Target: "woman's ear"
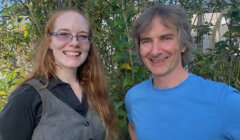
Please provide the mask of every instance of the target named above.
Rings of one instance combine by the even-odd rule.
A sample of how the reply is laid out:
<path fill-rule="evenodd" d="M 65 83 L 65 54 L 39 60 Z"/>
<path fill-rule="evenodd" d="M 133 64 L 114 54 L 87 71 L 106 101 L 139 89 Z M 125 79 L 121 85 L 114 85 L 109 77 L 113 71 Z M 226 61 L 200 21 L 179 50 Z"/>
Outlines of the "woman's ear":
<path fill-rule="evenodd" d="M 51 37 L 48 41 L 49 47 L 49 49 L 52 49 L 52 41 Z"/>

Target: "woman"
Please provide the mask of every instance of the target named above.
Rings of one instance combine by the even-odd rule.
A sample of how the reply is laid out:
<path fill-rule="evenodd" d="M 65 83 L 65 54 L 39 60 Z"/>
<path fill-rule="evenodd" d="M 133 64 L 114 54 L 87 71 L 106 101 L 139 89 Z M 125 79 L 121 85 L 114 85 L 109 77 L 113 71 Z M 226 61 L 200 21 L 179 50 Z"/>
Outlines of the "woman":
<path fill-rule="evenodd" d="M 43 40 L 39 47 L 35 64 L 32 75 L 23 82 L 11 95 L 7 104 L 0 114 L 0 139 L 9 140 L 45 139 L 48 140 L 52 139 L 75 140 L 88 140 L 92 139 L 96 140 L 111 139 L 117 138 L 116 129 L 116 118 L 114 114 L 114 110 L 109 99 L 99 59 L 94 49 L 94 45 L 91 28 L 88 19 L 80 11 L 70 8 L 57 11 L 53 14 L 48 21 L 45 27 L 45 31 Z"/>

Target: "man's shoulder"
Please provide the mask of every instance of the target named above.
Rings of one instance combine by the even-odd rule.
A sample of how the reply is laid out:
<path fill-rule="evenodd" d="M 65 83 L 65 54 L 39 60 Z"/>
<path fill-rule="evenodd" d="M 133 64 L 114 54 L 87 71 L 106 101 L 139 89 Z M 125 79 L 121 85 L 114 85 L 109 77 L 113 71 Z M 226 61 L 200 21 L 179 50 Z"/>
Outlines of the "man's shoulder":
<path fill-rule="evenodd" d="M 210 79 L 205 78 L 201 76 L 199 76 L 192 74 L 194 78 L 195 81 L 197 81 L 196 83 L 198 84 L 200 88 L 207 90 L 210 90 L 214 92 L 238 92 L 238 91 L 229 85 L 228 85 L 225 83 L 217 81 L 214 81 Z"/>
<path fill-rule="evenodd" d="M 145 88 L 149 87 L 150 84 L 152 80 L 152 78 L 149 79 L 144 81 L 143 81 L 137 84 L 128 90 L 128 92 L 132 92 L 147 89 Z"/>
<path fill-rule="evenodd" d="M 143 81 L 137 84 L 131 88 L 127 91 L 126 98 L 129 98 L 129 96 L 133 96 L 138 93 L 140 92 L 144 92 L 148 90 L 149 90 L 149 86 L 151 85 L 152 78 L 149 79 L 144 81 Z"/>

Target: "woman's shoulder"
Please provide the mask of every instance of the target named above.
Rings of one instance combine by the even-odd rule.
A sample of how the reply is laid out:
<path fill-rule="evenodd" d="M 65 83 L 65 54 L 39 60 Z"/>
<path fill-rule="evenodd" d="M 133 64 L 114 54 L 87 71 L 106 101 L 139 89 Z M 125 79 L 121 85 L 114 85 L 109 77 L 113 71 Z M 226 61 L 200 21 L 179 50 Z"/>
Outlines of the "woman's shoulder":
<path fill-rule="evenodd" d="M 10 115 L 14 115 L 14 114 L 19 117 L 25 118 L 25 120 L 27 120 L 31 119 L 33 121 L 37 121 L 35 120 L 39 117 L 41 110 L 42 102 L 41 97 L 35 88 L 28 84 L 24 83 L 21 85 L 11 93 L 7 103 L 3 109 L 1 113 L 3 113 L 0 115 L 4 115 L 6 116 Z"/>
<path fill-rule="evenodd" d="M 9 101 L 14 100 L 19 100 L 25 102 L 30 101 L 34 101 L 36 99 L 41 98 L 39 94 L 35 88 L 31 85 L 30 85 L 25 82 L 26 83 L 24 83 L 21 85 L 10 94 Z"/>
<path fill-rule="evenodd" d="M 41 105 L 42 103 L 40 95 L 38 93 L 35 88 L 30 85 L 23 83 L 23 84 L 13 91 L 10 96 L 8 102 L 2 110 L 1 109 L 0 116 L 0 135 L 1 135 L 6 139 L 15 139 L 20 136 L 24 139 L 28 139 L 32 136 L 32 131 L 38 123 L 40 119 L 41 115 Z M 16 136 L 11 134 L 16 133 Z"/>
<path fill-rule="evenodd" d="M 8 99 L 8 102 L 3 110 L 6 109 L 6 110 L 11 109 L 11 110 L 16 112 L 21 111 L 28 113 L 26 114 L 31 113 L 28 115 L 32 115 L 36 117 L 35 115 L 37 115 L 36 112 L 39 112 L 40 106 L 41 108 L 42 101 L 41 97 L 37 90 L 32 86 L 28 84 L 25 82 L 16 89 L 11 93 Z"/>

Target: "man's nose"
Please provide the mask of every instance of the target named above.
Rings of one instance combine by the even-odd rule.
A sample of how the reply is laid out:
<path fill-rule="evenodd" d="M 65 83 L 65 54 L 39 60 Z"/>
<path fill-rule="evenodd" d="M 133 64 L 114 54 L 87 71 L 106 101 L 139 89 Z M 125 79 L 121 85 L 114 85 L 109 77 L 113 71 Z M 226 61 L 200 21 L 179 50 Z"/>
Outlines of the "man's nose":
<path fill-rule="evenodd" d="M 158 41 L 154 41 L 152 45 L 151 55 L 155 56 L 161 54 L 162 50 L 162 44 Z"/>

